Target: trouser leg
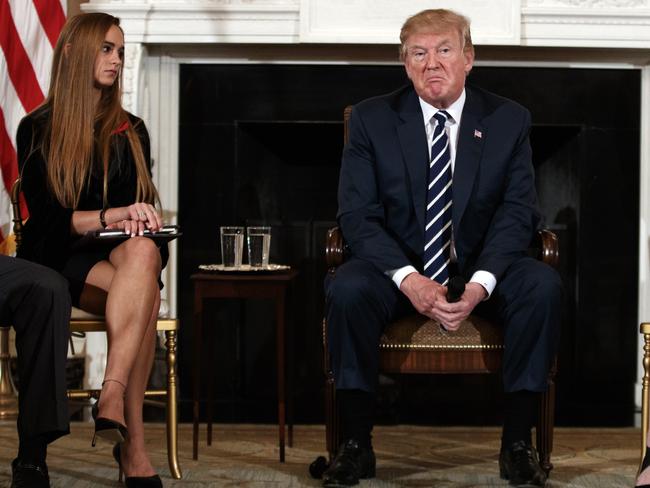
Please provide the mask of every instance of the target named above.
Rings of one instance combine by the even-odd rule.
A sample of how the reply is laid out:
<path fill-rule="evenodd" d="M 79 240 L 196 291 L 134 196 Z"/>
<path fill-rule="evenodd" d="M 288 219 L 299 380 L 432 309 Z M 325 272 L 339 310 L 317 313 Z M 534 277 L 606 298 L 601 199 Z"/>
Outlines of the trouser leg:
<path fill-rule="evenodd" d="M 548 374 L 559 344 L 562 288 L 560 277 L 556 271 L 549 266 L 531 258 L 525 258 L 515 262 L 508 270 L 495 291 L 496 299 L 504 328 L 504 346 L 503 379 L 505 392 L 512 392 L 524 390 L 536 392 L 546 391 Z"/>
<path fill-rule="evenodd" d="M 370 264 L 361 260 L 351 259 L 336 270 L 335 275 L 326 277 L 326 312 L 329 352 L 337 390 L 342 440 L 353 438 L 359 441 L 361 445 L 370 445 L 370 433 L 374 424 L 375 392 L 378 378 L 379 358 L 379 342 L 382 331 L 389 322 L 408 310 L 408 302 L 390 279 Z"/>
<path fill-rule="evenodd" d="M 329 353 L 337 389 L 358 389 L 374 393 L 377 384 L 379 359 L 379 342 L 382 332 L 388 323 L 406 309 L 406 300 L 390 279 L 368 262 L 352 258 L 337 269 L 334 275 L 328 275 L 325 282 L 326 308 Z"/>
<path fill-rule="evenodd" d="M 531 427 L 535 420 L 540 393 L 547 389 L 547 381 L 550 368 L 557 351 L 559 341 L 562 286 L 558 273 L 547 265 L 530 258 L 524 258 L 515 262 L 501 279 L 489 301 L 480 309 L 491 315 L 500 323 L 504 324 L 504 339 L 503 382 L 506 395 L 506 409 L 504 419 L 504 444 L 509 444 L 517 439 L 529 441 Z"/>
<path fill-rule="evenodd" d="M 69 332 L 70 300 L 67 281 L 57 273 L 48 268 L 23 260 L 3 256 L 0 260 L 0 313 L 4 323 L 12 323 L 15 329 L 20 392 L 19 401 L 18 431 L 21 442 L 38 437 L 44 438 L 48 443 L 69 432 L 65 370 Z"/>

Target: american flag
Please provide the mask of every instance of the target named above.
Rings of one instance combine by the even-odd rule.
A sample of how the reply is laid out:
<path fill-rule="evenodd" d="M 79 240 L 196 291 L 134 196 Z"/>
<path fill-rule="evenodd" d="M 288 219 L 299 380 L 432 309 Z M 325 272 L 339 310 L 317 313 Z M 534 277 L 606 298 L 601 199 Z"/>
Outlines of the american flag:
<path fill-rule="evenodd" d="M 54 46 L 65 21 L 67 0 L 0 0 L 0 169 L 2 180 L 0 187 L 0 242 L 5 241 L 11 230 L 11 207 L 9 195 L 12 183 L 18 175 L 15 141 L 18 125 L 22 117 L 32 110 L 42 102 L 48 89 L 51 64 Z M 25 208 L 22 215 L 26 215 Z"/>

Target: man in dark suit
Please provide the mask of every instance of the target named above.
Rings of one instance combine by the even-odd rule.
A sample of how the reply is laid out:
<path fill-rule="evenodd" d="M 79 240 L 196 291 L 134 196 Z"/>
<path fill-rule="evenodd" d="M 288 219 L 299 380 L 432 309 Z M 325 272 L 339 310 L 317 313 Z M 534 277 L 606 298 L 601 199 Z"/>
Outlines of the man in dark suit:
<path fill-rule="evenodd" d="M 69 433 L 69 423 L 65 373 L 71 305 L 67 282 L 62 276 L 48 268 L 22 259 L 0 255 L 0 323 L 4 326 L 13 325 L 16 335 L 16 345 L 19 377 L 18 454 L 12 463 L 12 477 L 11 488 L 44 488 L 50 486 L 46 458 L 47 445 L 56 439 Z"/>
<path fill-rule="evenodd" d="M 350 118 L 349 141 L 344 150 L 340 175 L 338 220 L 352 256 L 326 282 L 328 341 L 341 415 L 342 443 L 333 463 L 324 475 L 324 486 L 348 486 L 375 475 L 375 458 L 371 444 L 380 334 L 388 322 L 415 310 L 437 321 L 452 335 L 469 313 L 484 313 L 504 324 L 505 345 L 503 379 L 506 394 L 500 465 L 501 475 L 515 485 L 543 486 L 546 478 L 531 444 L 531 432 L 540 393 L 546 389 L 548 372 L 558 344 L 561 285 L 557 272 L 525 254 L 539 222 L 529 139 L 530 113 L 518 104 L 464 83 L 475 59 L 468 19 L 449 10 L 427 10 L 409 18 L 401 29 L 401 55 L 411 84 L 393 93 L 363 101 L 354 107 Z M 450 304 L 446 298 L 448 278 L 459 273 L 468 283 L 460 301 Z"/>

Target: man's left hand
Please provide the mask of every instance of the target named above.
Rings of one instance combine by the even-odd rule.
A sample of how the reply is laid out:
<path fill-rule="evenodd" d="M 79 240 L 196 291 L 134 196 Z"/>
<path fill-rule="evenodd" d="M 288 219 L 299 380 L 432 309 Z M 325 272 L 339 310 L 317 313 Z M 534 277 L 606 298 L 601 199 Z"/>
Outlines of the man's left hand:
<path fill-rule="evenodd" d="M 473 282 L 466 283 L 465 291 L 458 302 L 450 303 L 437 303 L 434 311 L 436 319 L 440 321 L 444 328 L 451 331 L 455 331 L 460 327 L 460 323 L 468 317 L 473 310 L 487 295 L 487 291 L 480 284 Z"/>

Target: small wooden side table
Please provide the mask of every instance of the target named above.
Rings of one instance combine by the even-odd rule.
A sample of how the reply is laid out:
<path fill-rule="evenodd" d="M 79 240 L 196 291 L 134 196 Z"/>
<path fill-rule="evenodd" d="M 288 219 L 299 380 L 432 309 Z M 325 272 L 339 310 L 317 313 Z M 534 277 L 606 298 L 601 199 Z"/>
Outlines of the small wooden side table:
<path fill-rule="evenodd" d="M 280 463 L 285 461 L 285 424 L 286 420 L 285 359 L 285 306 L 290 285 L 299 273 L 295 269 L 264 273 L 218 272 L 199 272 L 191 276 L 194 286 L 194 353 L 193 390 L 193 459 L 198 459 L 198 437 L 201 355 L 202 344 L 203 300 L 212 298 L 272 299 L 275 303 L 277 373 L 277 390 Z M 211 445 L 212 437 L 212 418 L 208 417 L 207 445 Z M 293 427 L 292 421 L 289 426 L 289 446 L 292 447 Z M 208 411 L 212 412 L 212 399 L 210 394 L 208 400 Z"/>

